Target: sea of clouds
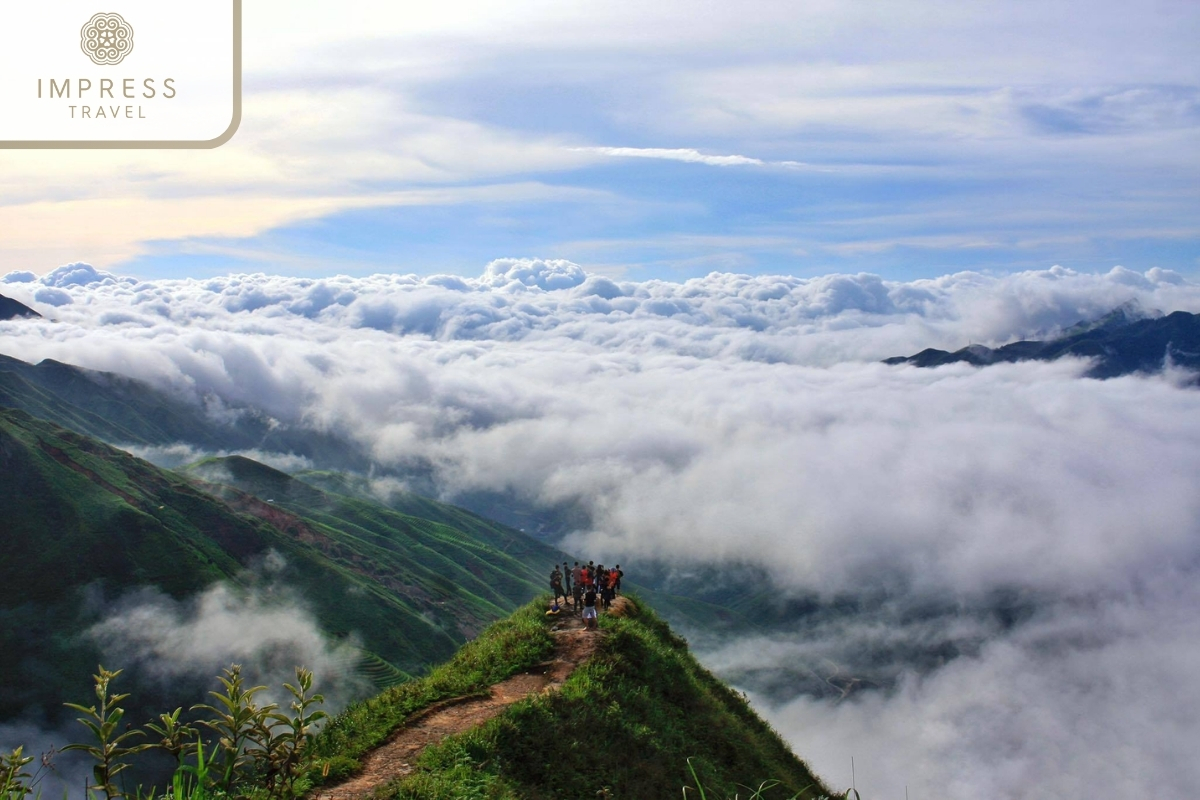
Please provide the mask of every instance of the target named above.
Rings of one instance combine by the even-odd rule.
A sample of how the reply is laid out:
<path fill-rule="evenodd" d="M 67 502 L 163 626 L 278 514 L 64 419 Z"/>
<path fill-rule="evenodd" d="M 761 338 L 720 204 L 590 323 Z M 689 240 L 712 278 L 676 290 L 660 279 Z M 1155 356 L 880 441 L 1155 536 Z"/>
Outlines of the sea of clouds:
<path fill-rule="evenodd" d="M 254 404 L 284 423 L 341 435 L 386 468 L 430 464 L 446 495 L 475 490 L 506 492 L 538 505 L 583 507 L 592 523 L 565 539 L 569 549 L 626 564 L 658 558 L 681 564 L 737 563 L 763 569 L 779 593 L 833 599 L 884 594 L 894 603 L 965 609 L 961 620 L 943 614 L 939 626 L 966 626 L 976 645 L 942 664 L 920 670 L 900 664 L 889 684 L 839 696 L 755 694 L 760 708 L 832 784 L 848 786 L 853 755 L 858 788 L 871 796 L 1038 797 L 1141 795 L 1188 796 L 1200 782 L 1200 766 L 1183 744 L 1200 740 L 1200 720 L 1183 711 L 1200 701 L 1199 594 L 1195 588 L 1200 552 L 1200 394 L 1174 371 L 1100 381 L 1083 378 L 1086 361 L 924 369 L 880 365 L 884 357 L 1050 335 L 1130 301 L 1147 310 L 1200 312 L 1200 285 L 1163 269 L 1086 274 L 1060 268 L 1004 275 L 962 273 L 902 283 L 864 274 L 808 278 L 715 274 L 685 282 L 616 280 L 563 261 L 502 258 L 478 277 L 392 275 L 320 278 L 245 275 L 199 280 L 136 280 L 73 263 L 49 274 L 9 273 L 0 292 L 35 307 L 47 320 L 0 322 L 0 352 L 29 361 L 47 358 L 132 375 L 205 405 L 215 416 Z M 704 654 L 709 664 L 727 674 L 829 662 L 850 643 L 936 636 L 920 625 L 894 624 L 877 609 L 856 618 L 852 603 L 837 624 L 726 644 Z M 984 624 L 977 615 L 998 593 L 1019 598 L 1027 613 L 1003 625 Z"/>

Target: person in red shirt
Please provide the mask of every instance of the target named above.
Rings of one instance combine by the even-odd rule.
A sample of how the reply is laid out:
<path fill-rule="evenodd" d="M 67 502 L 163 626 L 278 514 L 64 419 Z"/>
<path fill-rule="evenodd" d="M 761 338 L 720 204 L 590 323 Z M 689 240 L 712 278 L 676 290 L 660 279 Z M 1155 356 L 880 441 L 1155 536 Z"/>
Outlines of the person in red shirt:
<path fill-rule="evenodd" d="M 582 606 L 583 584 L 583 571 L 577 560 L 571 573 L 573 584 L 573 596 L 575 613 L 580 613 Z"/>

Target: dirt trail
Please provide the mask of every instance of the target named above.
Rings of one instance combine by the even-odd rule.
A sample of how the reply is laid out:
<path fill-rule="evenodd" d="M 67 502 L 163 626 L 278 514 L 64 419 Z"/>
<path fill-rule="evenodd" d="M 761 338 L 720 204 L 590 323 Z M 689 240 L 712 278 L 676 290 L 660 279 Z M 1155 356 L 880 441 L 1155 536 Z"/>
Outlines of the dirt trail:
<path fill-rule="evenodd" d="M 552 660 L 492 686 L 489 696 L 460 698 L 444 701 L 414 715 L 383 744 L 364 758 L 362 772 L 342 783 L 322 788 L 310 796 L 313 800 L 359 800 L 384 784 L 410 773 L 417 758 L 426 747 L 438 743 L 445 737 L 467 730 L 496 716 L 508 706 L 534 693 L 556 691 L 579 664 L 591 656 L 602 633 L 586 631 L 580 619 L 565 613 L 552 632 L 555 641 L 555 652 Z M 610 612 L 620 615 L 624 610 L 624 598 L 617 598 Z"/>

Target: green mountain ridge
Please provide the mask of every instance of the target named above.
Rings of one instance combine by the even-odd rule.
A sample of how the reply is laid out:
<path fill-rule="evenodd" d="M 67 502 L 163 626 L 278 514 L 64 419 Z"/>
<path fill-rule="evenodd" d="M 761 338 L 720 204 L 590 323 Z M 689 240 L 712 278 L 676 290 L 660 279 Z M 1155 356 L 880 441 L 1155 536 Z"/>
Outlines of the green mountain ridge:
<path fill-rule="evenodd" d="M 598 797 L 635 800 L 677 796 L 686 787 L 685 797 L 759 797 L 763 800 L 829 797 L 832 793 L 770 726 L 754 713 L 744 698 L 701 666 L 680 637 L 642 601 L 628 595 L 619 610 L 600 616 L 600 632 L 581 634 L 595 637 L 595 652 L 572 672 L 558 691 L 534 691 L 485 723 L 457 731 L 414 758 L 412 772 L 380 787 L 370 796 L 400 800 L 434 800 L 454 798 L 491 798 L 498 800 L 582 800 Z M 562 622 L 545 617 L 537 601 L 490 627 L 429 677 L 398 686 L 345 709 L 316 740 L 317 763 L 309 774 L 315 783 L 334 783 L 357 770 L 364 756 L 402 724 L 449 697 L 485 694 L 486 687 L 514 674 L 542 670 L 546 656 L 560 644 L 554 638 L 583 633 L 561 632 Z"/>
<path fill-rule="evenodd" d="M 572 559 L 538 537 L 539 518 L 510 514 L 504 518 L 535 531 L 532 536 L 476 513 L 497 508 L 495 497 L 470 511 L 408 491 L 395 491 L 398 476 L 386 474 L 378 481 L 362 473 L 333 472 L 319 456 L 312 461 L 323 469 L 302 470 L 291 476 L 238 457 L 206 460 L 182 471 L 196 482 L 207 469 L 208 480 L 192 488 L 221 500 L 228 512 L 262 524 L 347 577 L 354 592 L 382 594 L 365 620 L 354 619 L 356 604 L 332 624 L 328 614 L 318 620 L 327 634 L 344 639 L 360 630 L 373 631 L 361 655 L 360 671 L 378 686 L 417 673 L 447 657 L 453 646 L 478 632 L 482 626 L 545 588 L 550 564 Z M 734 563 L 707 566 L 664 562 L 630 563 L 622 559 L 628 573 L 626 582 L 703 650 L 716 651 L 741 636 L 810 635 L 845 613 L 847 601 L 863 614 L 859 599 L 782 595 L 764 570 Z M 0 405 L 19 405 L 30 413 L 111 442 L 189 443 L 212 447 L 233 445 L 228 428 L 192 407 L 123 376 L 89 371 L 47 360 L 35 366 L 0 355 Z M 936 642 L 918 652 L 839 651 L 831 669 L 821 659 L 775 675 L 743 670 L 728 674 L 742 685 L 777 699 L 794 690 L 823 697 L 837 687 L 891 686 L 895 658 L 916 669 L 972 650 L 973 642 Z M 402 627 L 421 632 L 419 648 L 403 646 L 385 628 L 389 603 L 400 603 Z M 1093 324 L 1088 330 L 1121 330 L 1134 318 L 1123 310 Z M 73 616 L 55 621 L 55 629 L 77 633 L 87 627 Z M 893 618 L 887 596 L 874 600 L 881 621 Z M 333 592 L 318 586 L 318 603 L 339 606 Z M 12 623 L 36 631 L 40 619 L 34 613 Z M 497 571 L 462 569 L 476 557 L 481 564 L 496 563 Z M 62 641 L 59 652 L 77 652 L 65 634 L 41 638 Z M 241 439 L 240 444 L 284 445 L 285 441 Z M 234 580 L 227 570 L 209 573 L 207 580 Z M 418 476 L 413 484 L 428 492 L 431 485 Z M 990 621 L 996 614 L 984 607 L 980 617 Z M 245 562 L 234 559 L 234 569 L 245 570 Z M 14 710 L 0 704 L 0 718 Z M 459 534 L 466 536 L 466 547 L 455 542 Z M 95 665 L 76 662 L 80 672 Z M 320 455 L 320 445 L 303 451 Z"/>
<path fill-rule="evenodd" d="M 287 564 L 279 578 L 307 605 L 323 630 L 337 640 L 356 635 L 365 649 L 364 660 L 390 681 L 421 672 L 450 656 L 460 644 L 491 621 L 511 611 L 542 589 L 536 576 L 565 555 L 514 532 L 468 518 L 447 507 L 438 511 L 444 520 L 464 520 L 461 527 L 398 513 L 375 502 L 328 493 L 247 459 L 229 458 L 196 466 L 211 482 L 161 469 L 120 450 L 13 409 L 0 409 L 0 542 L 6 552 L 0 570 L 0 720 L 38 706 L 51 715 L 66 686 L 74 686 L 94 668 L 100 650 L 81 634 L 96 620 L 86 612 L 88 594 L 115 597 L 139 587 L 152 587 L 175 599 L 193 597 L 218 581 L 245 588 L 255 581 L 252 565 L 274 552 Z M 242 486 L 279 496 L 261 498 L 236 486 L 240 474 Z M 488 543 L 508 541 L 508 554 Z"/>

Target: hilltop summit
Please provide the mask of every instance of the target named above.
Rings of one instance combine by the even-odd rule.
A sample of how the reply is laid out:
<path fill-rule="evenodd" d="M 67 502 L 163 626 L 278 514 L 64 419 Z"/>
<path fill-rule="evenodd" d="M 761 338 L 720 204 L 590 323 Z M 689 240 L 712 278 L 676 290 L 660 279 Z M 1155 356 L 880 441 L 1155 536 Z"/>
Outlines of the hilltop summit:
<path fill-rule="evenodd" d="M 24 318 L 35 318 L 39 319 L 43 316 L 31 308 L 16 300 L 0 294 L 0 321 Z"/>

